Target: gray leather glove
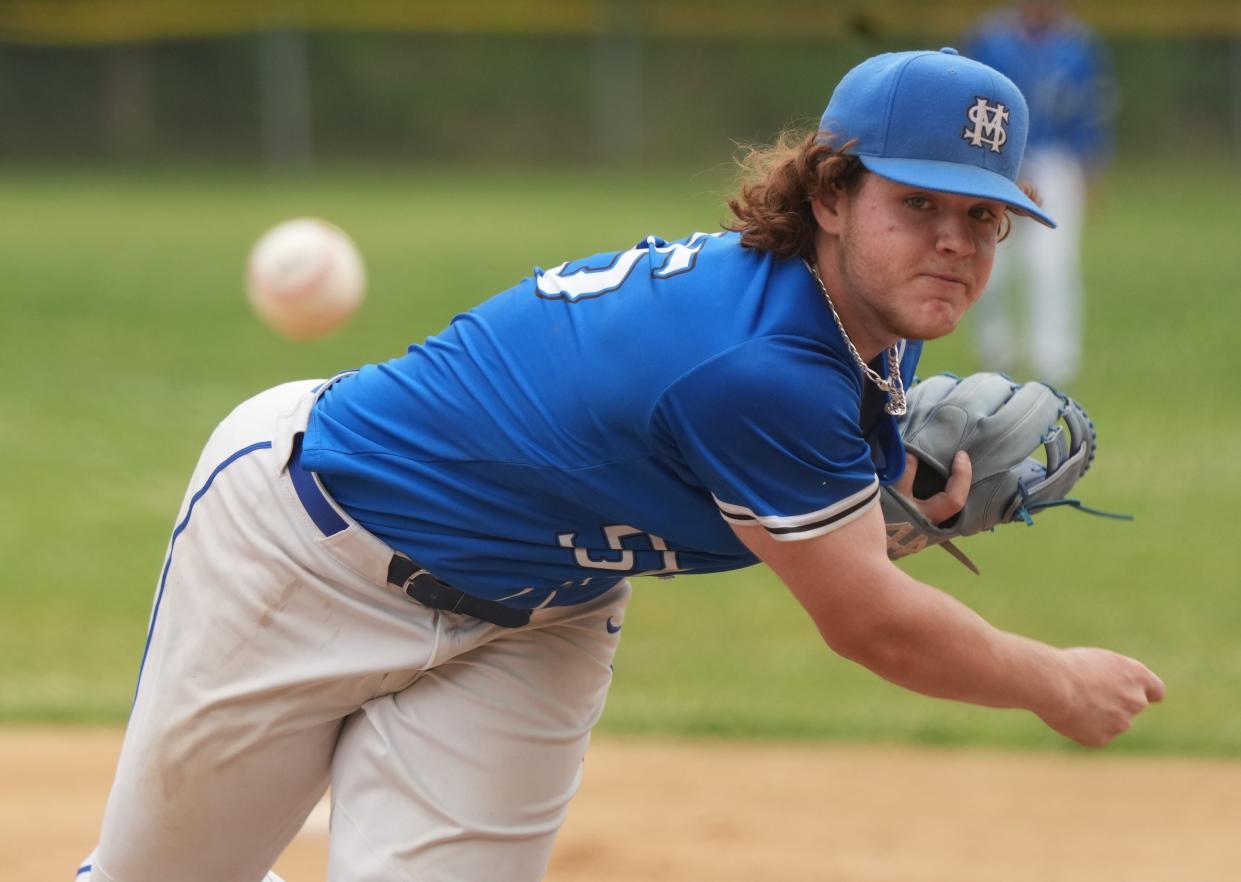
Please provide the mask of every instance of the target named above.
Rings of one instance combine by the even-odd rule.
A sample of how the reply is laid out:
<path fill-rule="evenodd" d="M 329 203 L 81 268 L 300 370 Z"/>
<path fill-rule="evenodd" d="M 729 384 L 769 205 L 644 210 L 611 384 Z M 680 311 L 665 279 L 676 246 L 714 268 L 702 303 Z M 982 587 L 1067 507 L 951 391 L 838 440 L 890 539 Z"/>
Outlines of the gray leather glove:
<path fill-rule="evenodd" d="M 962 379 L 948 373 L 934 376 L 913 386 L 907 394 L 907 412 L 899 424 L 906 449 L 921 461 L 914 482 L 914 496 L 924 499 L 944 489 L 956 451 L 965 449 L 973 464 L 973 477 L 967 500 L 961 511 L 946 522 L 931 524 L 911 501 L 888 485 L 881 491 L 881 504 L 887 527 L 889 558 L 896 559 L 932 545 L 942 545 L 977 573 L 975 566 L 950 543 L 954 539 L 992 529 L 997 525 L 1018 521 L 1033 524 L 1032 515 L 1045 508 L 1064 504 L 1084 509 L 1080 502 L 1065 496 L 1093 463 L 1096 445 L 1096 429 L 1079 403 L 1040 382 L 1016 383 L 999 373 L 978 373 Z M 1045 452 L 1046 464 L 1032 457 L 1041 447 Z"/>

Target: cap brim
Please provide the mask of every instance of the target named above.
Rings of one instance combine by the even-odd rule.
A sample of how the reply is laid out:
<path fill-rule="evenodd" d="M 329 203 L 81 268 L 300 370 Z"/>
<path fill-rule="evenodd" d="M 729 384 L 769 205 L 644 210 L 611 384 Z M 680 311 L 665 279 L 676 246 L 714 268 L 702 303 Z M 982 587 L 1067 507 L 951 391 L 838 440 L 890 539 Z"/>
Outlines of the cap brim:
<path fill-rule="evenodd" d="M 1018 213 L 1026 215 L 1051 228 L 1056 228 L 1056 223 L 1016 185 L 1000 174 L 975 166 L 937 160 L 879 157 L 857 154 L 863 165 L 872 172 L 900 184 L 960 195 L 972 196 L 1002 202 Z"/>

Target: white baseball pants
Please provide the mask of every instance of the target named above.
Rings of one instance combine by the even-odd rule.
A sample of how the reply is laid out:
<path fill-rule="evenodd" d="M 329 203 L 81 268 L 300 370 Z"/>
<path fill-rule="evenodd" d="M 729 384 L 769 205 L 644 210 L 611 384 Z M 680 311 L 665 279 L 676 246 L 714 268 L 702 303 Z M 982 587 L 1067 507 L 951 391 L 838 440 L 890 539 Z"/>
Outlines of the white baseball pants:
<path fill-rule="evenodd" d="M 990 284 L 975 308 L 979 353 L 985 369 L 1013 373 L 1020 364 L 1027 363 L 1035 378 L 1056 385 L 1066 385 L 1074 379 L 1080 367 L 1082 344 L 1083 284 L 1081 272 L 1081 246 L 1085 206 L 1085 174 L 1080 162 L 1065 150 L 1029 150 L 1021 172 L 1039 190 L 1046 210 L 1059 226 L 1053 230 L 1030 220 L 1017 220 L 1008 239 L 999 245 Z M 1025 294 L 1024 343 L 1014 331 L 1014 292 Z"/>
<path fill-rule="evenodd" d="M 536 610 L 528 626 L 511 629 L 419 605 L 385 582 L 392 549 L 346 517 L 347 528 L 326 539 L 302 507 L 286 472 L 294 435 L 307 424 L 317 381 L 271 389 L 240 405 L 214 432 L 190 481 L 159 581 L 137 694 L 88 877 L 93 882 L 253 882 L 261 881 L 331 782 L 329 879 L 338 882 L 541 879 L 580 772 L 591 729 L 602 712 L 619 634 L 609 632 L 606 621 L 620 622 L 629 593 L 627 582 L 587 604 Z"/>

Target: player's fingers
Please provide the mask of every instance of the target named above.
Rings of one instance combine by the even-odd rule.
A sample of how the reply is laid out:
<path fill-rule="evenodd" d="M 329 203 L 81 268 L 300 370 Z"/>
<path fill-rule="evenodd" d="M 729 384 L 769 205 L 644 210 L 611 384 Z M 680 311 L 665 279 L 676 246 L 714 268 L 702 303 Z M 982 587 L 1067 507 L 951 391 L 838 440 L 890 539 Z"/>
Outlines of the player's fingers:
<path fill-rule="evenodd" d="M 1150 678 L 1146 686 L 1145 691 L 1147 700 L 1152 703 L 1161 701 L 1164 699 L 1166 691 L 1165 685 L 1159 676 L 1148 670 Z"/>
<path fill-rule="evenodd" d="M 972 462 L 967 452 L 959 449 L 954 456 L 952 466 L 952 472 L 948 479 L 943 493 L 948 501 L 955 505 L 954 513 L 964 507 L 972 481 Z"/>
<path fill-rule="evenodd" d="M 954 516 L 962 510 L 967 500 L 972 479 L 972 467 L 968 455 L 963 451 L 958 451 L 954 456 L 951 473 L 946 483 L 945 489 L 923 503 L 923 511 L 926 517 L 934 523 L 940 523 Z"/>

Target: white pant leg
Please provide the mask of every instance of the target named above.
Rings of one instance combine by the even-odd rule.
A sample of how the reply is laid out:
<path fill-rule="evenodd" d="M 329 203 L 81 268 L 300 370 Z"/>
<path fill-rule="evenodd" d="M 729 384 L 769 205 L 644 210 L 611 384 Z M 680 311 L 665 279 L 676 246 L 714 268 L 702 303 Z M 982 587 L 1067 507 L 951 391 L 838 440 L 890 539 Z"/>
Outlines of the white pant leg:
<path fill-rule="evenodd" d="M 1066 385 L 1075 378 L 1081 362 L 1082 338 L 1083 289 L 1080 258 L 1085 206 L 1085 179 L 1082 165 L 1066 151 L 1032 151 L 1026 159 L 1025 172 L 1041 193 L 1046 210 L 1059 225 L 1054 230 L 1026 221 L 1022 239 L 1028 282 L 1027 296 L 1028 332 L 1031 365 L 1035 378 L 1057 385 Z"/>
<path fill-rule="evenodd" d="M 93 851 L 89 856 L 81 861 L 73 882 L 104 882 L 102 874 L 92 874 L 93 864 L 95 860 L 95 854 Z M 284 882 L 286 881 L 273 872 L 269 871 L 260 882 Z"/>
<path fill-rule="evenodd" d="M 81 862 L 75 876 L 74 882 L 106 882 L 101 873 L 92 873 L 95 856 L 93 852 Z M 273 872 L 269 871 L 260 882 L 286 882 Z"/>
<path fill-rule="evenodd" d="M 347 721 L 333 761 L 330 882 L 374 882 L 415 879 L 419 882 L 535 882 L 543 878 L 555 838 L 577 786 L 589 735 L 603 708 L 629 586 L 625 582 L 588 604 L 537 611 L 528 628 L 477 635 L 463 632 L 441 646 L 442 660 L 403 691 L 371 701 Z"/>
<path fill-rule="evenodd" d="M 157 592 L 148 649 L 91 871 L 91 882 L 255 882 L 262 879 L 324 791 L 342 721 L 369 700 L 407 684 L 433 658 L 440 639 L 437 614 L 383 587 L 384 545 L 356 525 L 326 540 L 301 506 L 283 469 L 291 442 L 291 421 L 305 420 L 311 384 L 291 384 L 250 399 L 224 421 L 208 443 L 181 510 Z M 351 553 L 376 565 L 365 573 L 345 563 Z"/>
<path fill-rule="evenodd" d="M 1012 315 L 1012 302 L 1014 298 L 1014 264 L 1020 264 L 1021 255 L 1014 252 L 1020 248 L 1018 230 L 1014 229 L 1008 238 L 997 246 L 992 273 L 984 293 L 973 308 L 976 345 L 983 370 L 1013 373 L 1020 359 Z"/>

